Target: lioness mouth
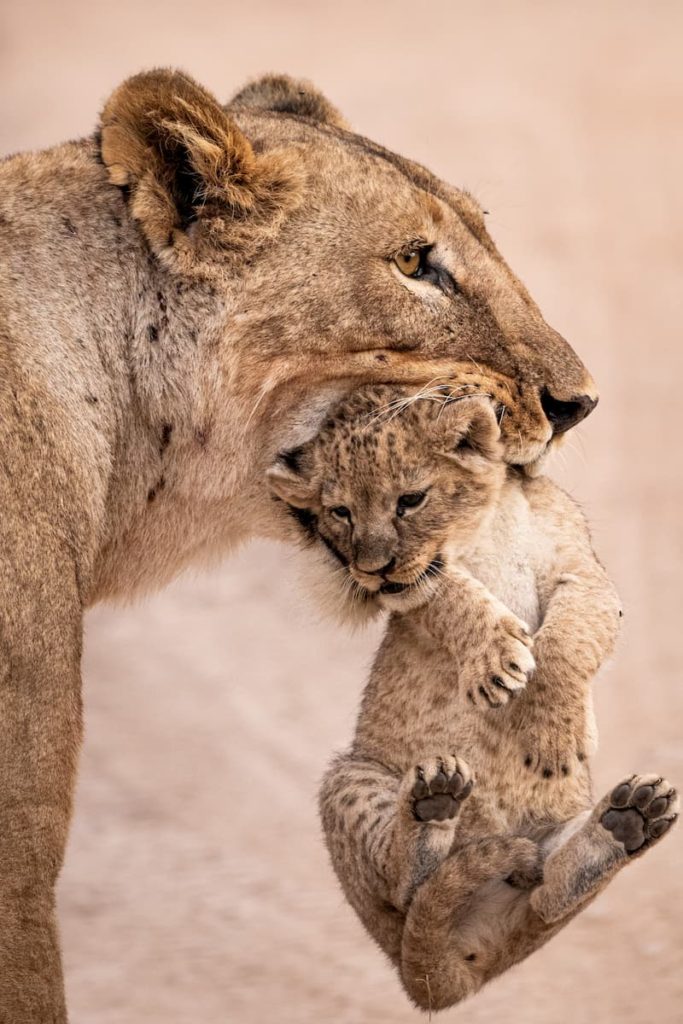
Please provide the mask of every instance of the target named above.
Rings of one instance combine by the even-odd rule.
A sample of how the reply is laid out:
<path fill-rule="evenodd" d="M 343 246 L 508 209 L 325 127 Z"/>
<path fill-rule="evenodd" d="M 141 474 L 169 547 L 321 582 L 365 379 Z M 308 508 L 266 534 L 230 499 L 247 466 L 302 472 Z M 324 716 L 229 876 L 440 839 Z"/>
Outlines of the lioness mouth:
<path fill-rule="evenodd" d="M 415 587 L 428 578 L 437 574 L 443 568 L 444 562 L 440 555 L 437 555 L 427 567 L 416 579 L 409 583 L 395 582 L 388 581 L 380 588 L 379 593 L 385 595 L 393 595 L 398 594 Z"/>

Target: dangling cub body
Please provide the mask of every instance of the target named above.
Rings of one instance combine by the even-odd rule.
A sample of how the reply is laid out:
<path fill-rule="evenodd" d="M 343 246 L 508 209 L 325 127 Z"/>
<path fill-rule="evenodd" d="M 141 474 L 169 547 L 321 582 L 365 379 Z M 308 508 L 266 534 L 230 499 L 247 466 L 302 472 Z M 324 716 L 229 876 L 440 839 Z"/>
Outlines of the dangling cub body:
<path fill-rule="evenodd" d="M 588 762 L 596 744 L 591 697 L 591 680 L 614 646 L 620 614 L 617 595 L 593 552 L 585 522 L 572 501 L 545 478 L 530 479 L 503 464 L 496 413 L 485 396 L 461 398 L 438 391 L 416 400 L 404 389 L 364 388 L 343 402 L 312 443 L 282 456 L 269 473 L 272 491 L 284 503 L 325 563 L 332 561 L 345 600 L 357 615 L 385 609 L 392 613 L 364 695 L 352 747 L 331 767 L 320 790 L 322 821 L 332 861 L 346 895 L 372 936 L 397 966 L 408 994 L 423 1009 L 439 1009 L 459 1001 L 541 945 L 582 909 L 622 865 L 660 839 L 675 819 L 676 793 L 658 776 L 632 776 L 593 807 Z"/>

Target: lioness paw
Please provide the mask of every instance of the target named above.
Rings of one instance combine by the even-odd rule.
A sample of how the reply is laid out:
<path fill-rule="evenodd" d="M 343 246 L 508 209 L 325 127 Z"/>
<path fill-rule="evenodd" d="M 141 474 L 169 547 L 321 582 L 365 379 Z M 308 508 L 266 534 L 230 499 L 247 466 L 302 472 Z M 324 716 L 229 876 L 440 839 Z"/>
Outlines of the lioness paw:
<path fill-rule="evenodd" d="M 634 775 L 618 785 L 604 801 L 605 808 L 600 818 L 601 824 L 624 848 L 630 856 L 641 853 L 664 836 L 677 819 L 679 802 L 676 790 L 662 777 L 654 775 Z"/>
<path fill-rule="evenodd" d="M 535 668 L 535 662 L 532 652 L 532 640 L 524 623 L 509 612 L 493 621 L 484 647 L 472 660 L 472 671 L 467 673 L 470 678 L 466 690 L 470 703 L 489 709 L 499 709 L 522 692 Z"/>
<path fill-rule="evenodd" d="M 464 760 L 454 755 L 431 759 L 419 765 L 410 773 L 413 781 L 410 791 L 410 796 L 413 817 L 421 822 L 442 821 L 455 818 L 463 801 L 471 794 L 474 784 L 474 779 L 471 771 Z"/>

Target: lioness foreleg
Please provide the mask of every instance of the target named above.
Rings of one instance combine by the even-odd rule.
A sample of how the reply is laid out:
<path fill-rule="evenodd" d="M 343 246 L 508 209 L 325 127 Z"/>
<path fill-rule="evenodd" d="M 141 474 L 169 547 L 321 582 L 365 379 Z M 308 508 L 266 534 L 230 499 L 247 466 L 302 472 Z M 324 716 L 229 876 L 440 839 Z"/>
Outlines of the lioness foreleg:
<path fill-rule="evenodd" d="M 73 559 L 67 545 L 36 517 L 32 522 L 12 513 L 5 504 L 0 542 L 0 1023 L 5 1024 L 64 1024 L 66 1017 L 58 940 L 54 912 L 54 887 L 62 861 L 71 810 L 72 795 L 81 731 L 80 665 L 82 614 Z"/>

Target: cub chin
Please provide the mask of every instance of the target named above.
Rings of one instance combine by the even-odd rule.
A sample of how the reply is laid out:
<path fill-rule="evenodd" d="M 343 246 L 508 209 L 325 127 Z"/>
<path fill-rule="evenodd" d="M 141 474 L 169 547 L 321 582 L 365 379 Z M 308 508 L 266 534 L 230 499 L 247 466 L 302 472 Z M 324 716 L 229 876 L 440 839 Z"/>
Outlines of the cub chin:
<path fill-rule="evenodd" d="M 328 605 L 343 618 L 360 623 L 383 611 L 406 611 L 427 602 L 444 583 L 444 551 L 450 559 L 467 549 L 496 503 L 505 475 L 499 427 L 492 404 L 486 396 L 457 396 L 448 392 L 426 398 L 408 389 L 371 385 L 354 392 L 335 407 L 315 438 L 297 449 L 281 453 L 267 474 L 272 495 L 285 506 L 303 545 L 313 553 L 316 573 Z"/>

